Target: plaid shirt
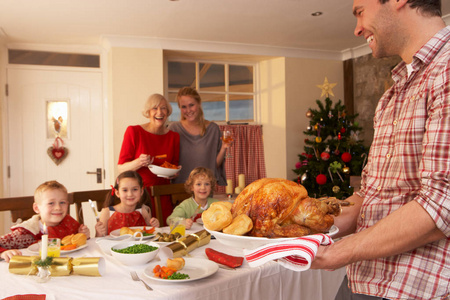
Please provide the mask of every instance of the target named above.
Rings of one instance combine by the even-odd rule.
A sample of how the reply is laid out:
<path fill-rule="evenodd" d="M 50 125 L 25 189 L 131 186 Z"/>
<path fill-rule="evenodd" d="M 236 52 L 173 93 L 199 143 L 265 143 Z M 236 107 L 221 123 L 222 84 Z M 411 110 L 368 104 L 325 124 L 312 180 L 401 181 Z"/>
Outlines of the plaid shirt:
<path fill-rule="evenodd" d="M 439 32 L 415 54 L 411 65 L 413 70 L 408 78 L 406 64 L 402 62 L 391 72 L 395 83 L 382 97 L 377 107 L 374 118 L 374 139 L 371 147 L 367 165 L 362 173 L 362 185 L 359 194 L 364 200 L 357 226 L 357 232 L 368 228 L 410 201 L 417 201 L 431 216 L 439 229 L 448 237 L 450 236 L 450 45 L 450 25 Z M 450 288 L 450 237 L 395 256 L 354 263 L 346 267 L 351 288 L 354 292 L 393 299 L 448 299 Z"/>

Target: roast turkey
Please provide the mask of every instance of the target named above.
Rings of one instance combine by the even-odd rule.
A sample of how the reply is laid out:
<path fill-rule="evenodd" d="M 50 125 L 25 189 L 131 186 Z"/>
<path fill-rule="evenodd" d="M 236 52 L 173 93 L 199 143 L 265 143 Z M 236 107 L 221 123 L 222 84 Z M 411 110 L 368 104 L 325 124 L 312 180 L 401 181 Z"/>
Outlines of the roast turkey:
<path fill-rule="evenodd" d="M 231 210 L 233 218 L 241 214 L 246 214 L 253 220 L 253 228 L 249 235 L 259 237 L 294 237 L 317 233 L 324 233 L 328 231 L 334 223 L 333 215 L 337 216 L 340 212 L 340 207 L 336 200 L 332 203 L 308 197 L 308 193 L 304 187 L 292 181 L 278 178 L 265 178 L 256 181 L 247 186 L 239 195 L 236 199 Z"/>

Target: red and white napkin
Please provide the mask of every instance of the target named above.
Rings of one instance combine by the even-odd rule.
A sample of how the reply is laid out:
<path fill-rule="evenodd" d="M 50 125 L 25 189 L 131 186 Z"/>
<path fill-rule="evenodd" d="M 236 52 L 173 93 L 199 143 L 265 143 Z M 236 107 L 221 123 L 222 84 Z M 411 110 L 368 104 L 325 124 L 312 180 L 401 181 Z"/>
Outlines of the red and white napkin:
<path fill-rule="evenodd" d="M 304 271 L 309 269 L 312 261 L 313 261 L 320 245 L 329 245 L 334 243 L 330 236 L 323 234 L 315 234 L 281 242 L 270 243 L 255 249 L 251 250 L 244 249 L 244 254 L 248 263 L 252 267 L 256 267 L 262 265 L 267 262 L 273 260 L 277 260 L 283 266 L 294 271 Z"/>

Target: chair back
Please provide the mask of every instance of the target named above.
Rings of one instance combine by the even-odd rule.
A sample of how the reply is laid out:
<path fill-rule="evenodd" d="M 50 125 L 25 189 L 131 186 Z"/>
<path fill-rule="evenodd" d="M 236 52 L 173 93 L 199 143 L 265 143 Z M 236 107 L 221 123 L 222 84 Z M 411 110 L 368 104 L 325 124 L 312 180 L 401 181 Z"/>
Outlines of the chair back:
<path fill-rule="evenodd" d="M 183 201 L 191 196 L 191 194 L 187 193 L 182 182 L 181 184 L 156 185 L 151 187 L 151 194 L 155 200 L 156 218 L 159 220 L 160 224 L 165 224 L 165 219 L 164 221 L 162 215 L 161 202 L 161 195 L 170 195 L 172 203 L 174 207 Z"/>
<path fill-rule="evenodd" d="M 21 197 L 0 198 L 0 211 L 11 211 L 11 222 L 16 223 L 19 218 L 22 220 L 26 220 L 32 217 L 35 213 L 32 206 L 34 201 L 34 196 L 25 196 Z"/>
<path fill-rule="evenodd" d="M 77 206 L 78 210 L 77 210 L 79 222 L 85 225 L 89 228 L 91 237 L 95 237 L 95 225 L 97 221 L 94 212 L 89 202 L 91 199 L 98 214 L 103 207 L 104 202 L 107 194 L 111 192 L 110 188 L 109 190 L 101 189 L 103 190 L 80 191 L 71 193 L 69 196 L 70 202 Z"/>

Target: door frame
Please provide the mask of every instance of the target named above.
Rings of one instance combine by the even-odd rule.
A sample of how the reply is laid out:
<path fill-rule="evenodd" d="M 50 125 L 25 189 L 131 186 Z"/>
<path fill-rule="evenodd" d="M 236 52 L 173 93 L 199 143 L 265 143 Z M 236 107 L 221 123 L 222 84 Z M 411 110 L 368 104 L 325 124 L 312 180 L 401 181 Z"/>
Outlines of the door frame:
<path fill-rule="evenodd" d="M 109 136 L 110 136 L 109 128 L 111 128 L 112 118 L 108 110 L 109 106 L 108 95 L 107 58 L 107 51 L 103 48 L 95 46 L 81 47 L 77 46 L 41 47 L 31 46 L 33 47 L 10 45 L 12 46 L 4 45 L 0 48 L 0 74 L 0 85 L 1 125 L 2 129 L 0 133 L 1 137 L 0 141 L 1 145 L 0 156 L 1 156 L 0 165 L 2 169 L 0 176 L 0 197 L 11 197 L 9 173 L 10 157 L 8 143 L 9 138 L 8 117 L 7 113 L 8 107 L 6 92 L 7 77 L 9 69 L 39 70 L 55 71 L 101 72 L 102 77 L 102 99 L 103 121 L 103 145 L 104 187 L 108 186 L 114 171 L 114 164 L 111 163 L 112 155 Z M 15 49 L 37 51 L 46 51 L 64 53 L 96 54 L 100 56 L 100 68 L 72 67 L 49 66 L 41 65 L 30 65 L 8 64 L 8 49 Z"/>

